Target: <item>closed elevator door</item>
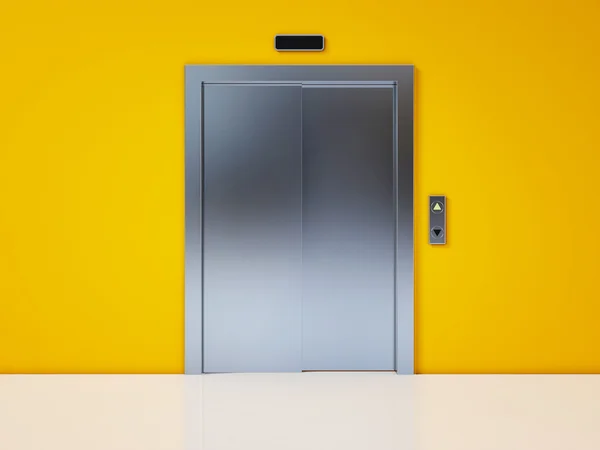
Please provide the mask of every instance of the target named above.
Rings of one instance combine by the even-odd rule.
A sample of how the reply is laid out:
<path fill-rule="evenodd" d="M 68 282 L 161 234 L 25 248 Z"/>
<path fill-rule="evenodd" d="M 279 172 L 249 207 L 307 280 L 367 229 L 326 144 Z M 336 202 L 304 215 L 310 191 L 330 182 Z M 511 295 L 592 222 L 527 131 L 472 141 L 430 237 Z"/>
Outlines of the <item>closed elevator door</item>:
<path fill-rule="evenodd" d="M 394 370 L 394 251 L 395 215 L 393 189 L 393 162 L 394 137 L 392 88 L 338 87 L 304 87 L 303 92 L 302 119 L 303 129 L 303 241 L 302 356 L 303 370 Z"/>
<path fill-rule="evenodd" d="M 391 86 L 295 84 L 206 84 L 203 92 L 203 154 L 204 372 L 296 372 L 304 370 L 394 370 L 394 245 L 395 215 L 393 190 L 394 144 L 394 92 Z"/>

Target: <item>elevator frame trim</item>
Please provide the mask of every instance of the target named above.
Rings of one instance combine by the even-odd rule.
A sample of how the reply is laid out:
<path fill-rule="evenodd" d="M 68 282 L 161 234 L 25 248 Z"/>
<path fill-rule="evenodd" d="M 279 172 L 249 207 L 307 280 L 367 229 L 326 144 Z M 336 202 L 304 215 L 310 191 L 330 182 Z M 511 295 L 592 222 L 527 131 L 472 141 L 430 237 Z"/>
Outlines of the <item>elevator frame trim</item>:
<path fill-rule="evenodd" d="M 393 85 L 395 102 L 394 115 L 394 188 L 396 228 L 395 245 L 395 368 L 397 374 L 414 374 L 414 66 L 410 65 L 186 65 L 185 70 L 185 312 L 185 374 L 203 374 L 203 368 L 203 190 L 203 153 L 202 149 L 203 85 L 208 84 L 245 84 L 331 86 L 335 85 L 383 87 Z"/>

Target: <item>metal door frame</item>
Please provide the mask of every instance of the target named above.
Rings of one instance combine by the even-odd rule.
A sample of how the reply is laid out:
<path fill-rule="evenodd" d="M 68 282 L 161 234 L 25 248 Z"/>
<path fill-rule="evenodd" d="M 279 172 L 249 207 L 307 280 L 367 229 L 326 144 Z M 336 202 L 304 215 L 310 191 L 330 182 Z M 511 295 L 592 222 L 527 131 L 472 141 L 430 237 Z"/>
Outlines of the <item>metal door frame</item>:
<path fill-rule="evenodd" d="M 202 136 L 203 84 L 291 84 L 367 86 L 372 85 L 393 85 L 395 97 L 394 176 L 394 196 L 396 205 L 395 268 L 395 369 L 398 374 L 414 374 L 414 135 L 414 66 L 409 65 L 186 65 L 185 70 L 185 374 L 203 374 L 203 204 Z"/>

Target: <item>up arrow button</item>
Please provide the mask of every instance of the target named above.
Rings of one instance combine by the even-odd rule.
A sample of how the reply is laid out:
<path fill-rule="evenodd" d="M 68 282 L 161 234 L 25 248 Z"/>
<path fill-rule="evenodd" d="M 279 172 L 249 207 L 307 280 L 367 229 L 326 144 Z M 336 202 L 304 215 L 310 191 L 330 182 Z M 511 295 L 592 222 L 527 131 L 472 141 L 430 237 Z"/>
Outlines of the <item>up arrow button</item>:
<path fill-rule="evenodd" d="M 443 207 L 442 203 L 438 202 L 434 202 L 433 204 L 432 202 L 431 208 L 432 212 L 436 214 L 441 214 L 443 211 Z"/>

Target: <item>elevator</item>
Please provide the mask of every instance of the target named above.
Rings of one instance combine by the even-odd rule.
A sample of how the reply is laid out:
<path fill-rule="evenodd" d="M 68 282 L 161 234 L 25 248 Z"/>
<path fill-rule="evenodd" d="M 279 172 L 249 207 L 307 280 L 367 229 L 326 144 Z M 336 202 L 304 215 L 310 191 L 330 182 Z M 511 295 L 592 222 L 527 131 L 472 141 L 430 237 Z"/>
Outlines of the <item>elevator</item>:
<path fill-rule="evenodd" d="M 186 79 L 186 373 L 300 372 L 305 371 L 413 371 L 413 290 L 412 209 L 413 71 L 411 66 L 187 66 Z"/>

